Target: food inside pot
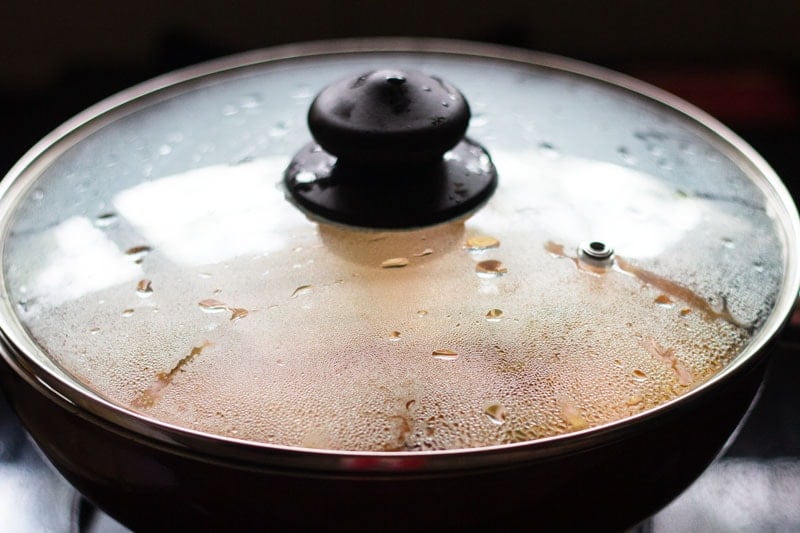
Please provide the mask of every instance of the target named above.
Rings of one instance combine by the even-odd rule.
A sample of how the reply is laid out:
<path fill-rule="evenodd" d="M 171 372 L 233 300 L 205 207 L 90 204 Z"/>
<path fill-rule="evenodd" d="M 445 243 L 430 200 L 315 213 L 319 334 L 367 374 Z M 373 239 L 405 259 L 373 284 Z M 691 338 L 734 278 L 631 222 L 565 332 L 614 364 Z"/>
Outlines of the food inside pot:
<path fill-rule="evenodd" d="M 664 404 L 705 382 L 740 353 L 767 314 L 778 285 L 781 263 L 771 252 L 780 247 L 770 219 L 759 207 L 739 217 L 715 198 L 699 198 L 666 186 L 648 174 L 608 163 L 546 154 L 497 152 L 494 157 L 504 183 L 489 204 L 467 221 L 402 232 L 367 232 L 306 220 L 274 186 L 286 161 L 265 159 L 174 174 L 119 191 L 97 220 L 71 219 L 22 237 L 10 237 L 9 246 L 35 246 L 52 251 L 9 268 L 7 276 L 25 290 L 20 315 L 42 349 L 84 384 L 124 407 L 171 424 L 228 437 L 296 447 L 382 451 L 433 450 L 476 447 L 527 441 L 607 424 Z M 584 242 L 603 243 L 616 251 L 607 261 L 589 261 L 578 253 Z M 610 186 L 614 194 L 597 194 Z"/>

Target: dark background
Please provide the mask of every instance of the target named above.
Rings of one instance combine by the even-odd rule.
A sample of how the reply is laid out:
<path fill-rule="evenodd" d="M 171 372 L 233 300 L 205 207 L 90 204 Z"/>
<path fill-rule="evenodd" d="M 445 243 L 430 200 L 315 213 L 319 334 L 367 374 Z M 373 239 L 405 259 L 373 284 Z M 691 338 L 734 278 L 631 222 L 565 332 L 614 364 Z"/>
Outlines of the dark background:
<path fill-rule="evenodd" d="M 795 155 L 800 117 L 800 6 L 799 0 L 699 0 L 645 1 L 550 0 L 537 2 L 474 0 L 424 2 L 304 0 L 299 1 L 235 0 L 220 2 L 180 0 L 90 1 L 4 0 L 0 3 L 0 101 L 3 137 L 0 146 L 0 173 L 4 173 L 32 144 L 70 116 L 102 98 L 138 82 L 185 65 L 241 51 L 287 43 L 331 38 L 385 35 L 430 36 L 487 41 L 557 53 L 610 67 L 649 81 L 690 100 L 724 121 L 761 151 L 790 185 L 800 177 L 800 158 Z"/>

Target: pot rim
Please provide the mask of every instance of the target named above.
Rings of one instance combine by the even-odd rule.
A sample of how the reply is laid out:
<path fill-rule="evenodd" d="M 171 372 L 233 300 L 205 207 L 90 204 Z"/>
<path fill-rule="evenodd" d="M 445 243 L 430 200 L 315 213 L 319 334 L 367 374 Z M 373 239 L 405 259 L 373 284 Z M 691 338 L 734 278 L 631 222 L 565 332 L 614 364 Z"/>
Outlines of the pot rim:
<path fill-rule="evenodd" d="M 790 316 L 800 288 L 800 270 L 797 247 L 800 242 L 800 217 L 787 189 L 764 159 L 742 139 L 707 113 L 669 93 L 621 73 L 559 56 L 486 43 L 422 38 L 368 38 L 310 42 L 262 49 L 220 58 L 161 75 L 106 98 L 65 122 L 32 147 L 10 170 L 0 185 L 0 258 L 6 241 L 9 219 L 20 197 L 35 183 L 39 171 L 74 144 L 116 119 L 195 86 L 209 83 L 230 73 L 278 61 L 327 56 L 378 53 L 427 53 L 511 62 L 569 73 L 619 88 L 638 98 L 679 113 L 701 128 L 723 153 L 760 178 L 758 185 L 780 211 L 772 214 L 781 224 L 784 253 L 783 283 L 770 316 L 738 356 L 711 379 L 680 396 L 641 413 L 595 427 L 519 443 L 432 451 L 378 452 L 302 448 L 242 440 L 184 428 L 154 419 L 109 401 L 77 381 L 33 345 L 6 296 L 0 304 L 0 353 L 7 364 L 32 387 L 63 407 L 155 445 L 218 460 L 243 460 L 263 465 L 339 471 L 420 472 L 451 470 L 477 465 L 496 466 L 606 443 L 623 437 L 643 423 L 666 414 L 721 385 L 733 375 L 744 371 L 763 359 L 766 345 L 777 335 Z M 4 272 L 0 272 L 0 290 L 5 291 Z"/>

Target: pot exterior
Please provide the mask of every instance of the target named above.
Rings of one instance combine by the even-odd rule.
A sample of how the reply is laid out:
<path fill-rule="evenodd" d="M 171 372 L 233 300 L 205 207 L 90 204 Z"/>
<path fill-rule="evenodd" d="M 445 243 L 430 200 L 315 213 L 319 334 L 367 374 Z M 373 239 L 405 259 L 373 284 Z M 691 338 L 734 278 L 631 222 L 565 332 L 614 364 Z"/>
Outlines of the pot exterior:
<path fill-rule="evenodd" d="M 287 529 L 310 528 L 317 530 L 422 530 L 436 527 L 493 530 L 512 528 L 618 530 L 635 524 L 660 509 L 689 485 L 714 459 L 749 407 L 764 375 L 764 357 L 758 363 L 731 376 L 723 385 L 711 388 L 637 423 L 634 430 L 567 452 L 498 469 L 471 469 L 467 457 L 462 470 L 427 475 L 339 473 L 270 469 L 194 455 L 186 450 L 157 443 L 56 404 L 2 363 L 2 383 L 11 403 L 32 436 L 59 471 L 86 496 L 113 517 L 134 530 L 172 529 L 177 525 L 200 529 Z"/>

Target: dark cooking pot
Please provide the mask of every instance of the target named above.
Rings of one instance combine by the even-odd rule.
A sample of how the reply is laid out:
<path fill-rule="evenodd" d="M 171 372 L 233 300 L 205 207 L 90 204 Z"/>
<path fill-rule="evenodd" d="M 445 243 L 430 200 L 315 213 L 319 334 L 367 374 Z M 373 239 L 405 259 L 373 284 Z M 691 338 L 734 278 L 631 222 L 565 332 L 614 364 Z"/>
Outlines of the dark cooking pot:
<path fill-rule="evenodd" d="M 297 46 L 235 56 L 164 76 L 106 100 L 62 126 L 24 156 L 3 181 L 0 222 L 3 229 L 2 383 L 11 403 L 40 447 L 64 476 L 98 506 L 132 529 L 198 528 L 396 530 L 444 528 L 623 529 L 649 516 L 686 488 L 716 456 L 743 417 L 761 382 L 770 345 L 789 316 L 800 284 L 797 211 L 777 176 L 752 149 L 712 118 L 670 95 L 615 73 L 567 60 L 494 46 L 434 41 L 371 40 Z M 410 137 L 417 94 L 432 92 L 437 112 Z M 334 402 L 351 408 L 370 445 L 354 441 Z M 425 417 L 454 407 L 466 412 L 464 423 Z M 339 79 L 311 108 L 312 144 L 303 124 L 312 96 Z M 363 88 L 377 100 L 377 111 L 347 91 Z M 473 369 L 495 372 L 484 390 Z M 381 104 L 406 122 L 381 119 Z M 304 379 L 282 383 L 293 365 Z M 553 396 L 530 404 L 541 385 Z M 301 391 L 313 408 L 297 407 Z M 461 140 L 472 107 L 472 127 Z M 380 69 L 374 89 L 369 73 Z M 397 389 L 386 384 L 400 374 Z"/>

